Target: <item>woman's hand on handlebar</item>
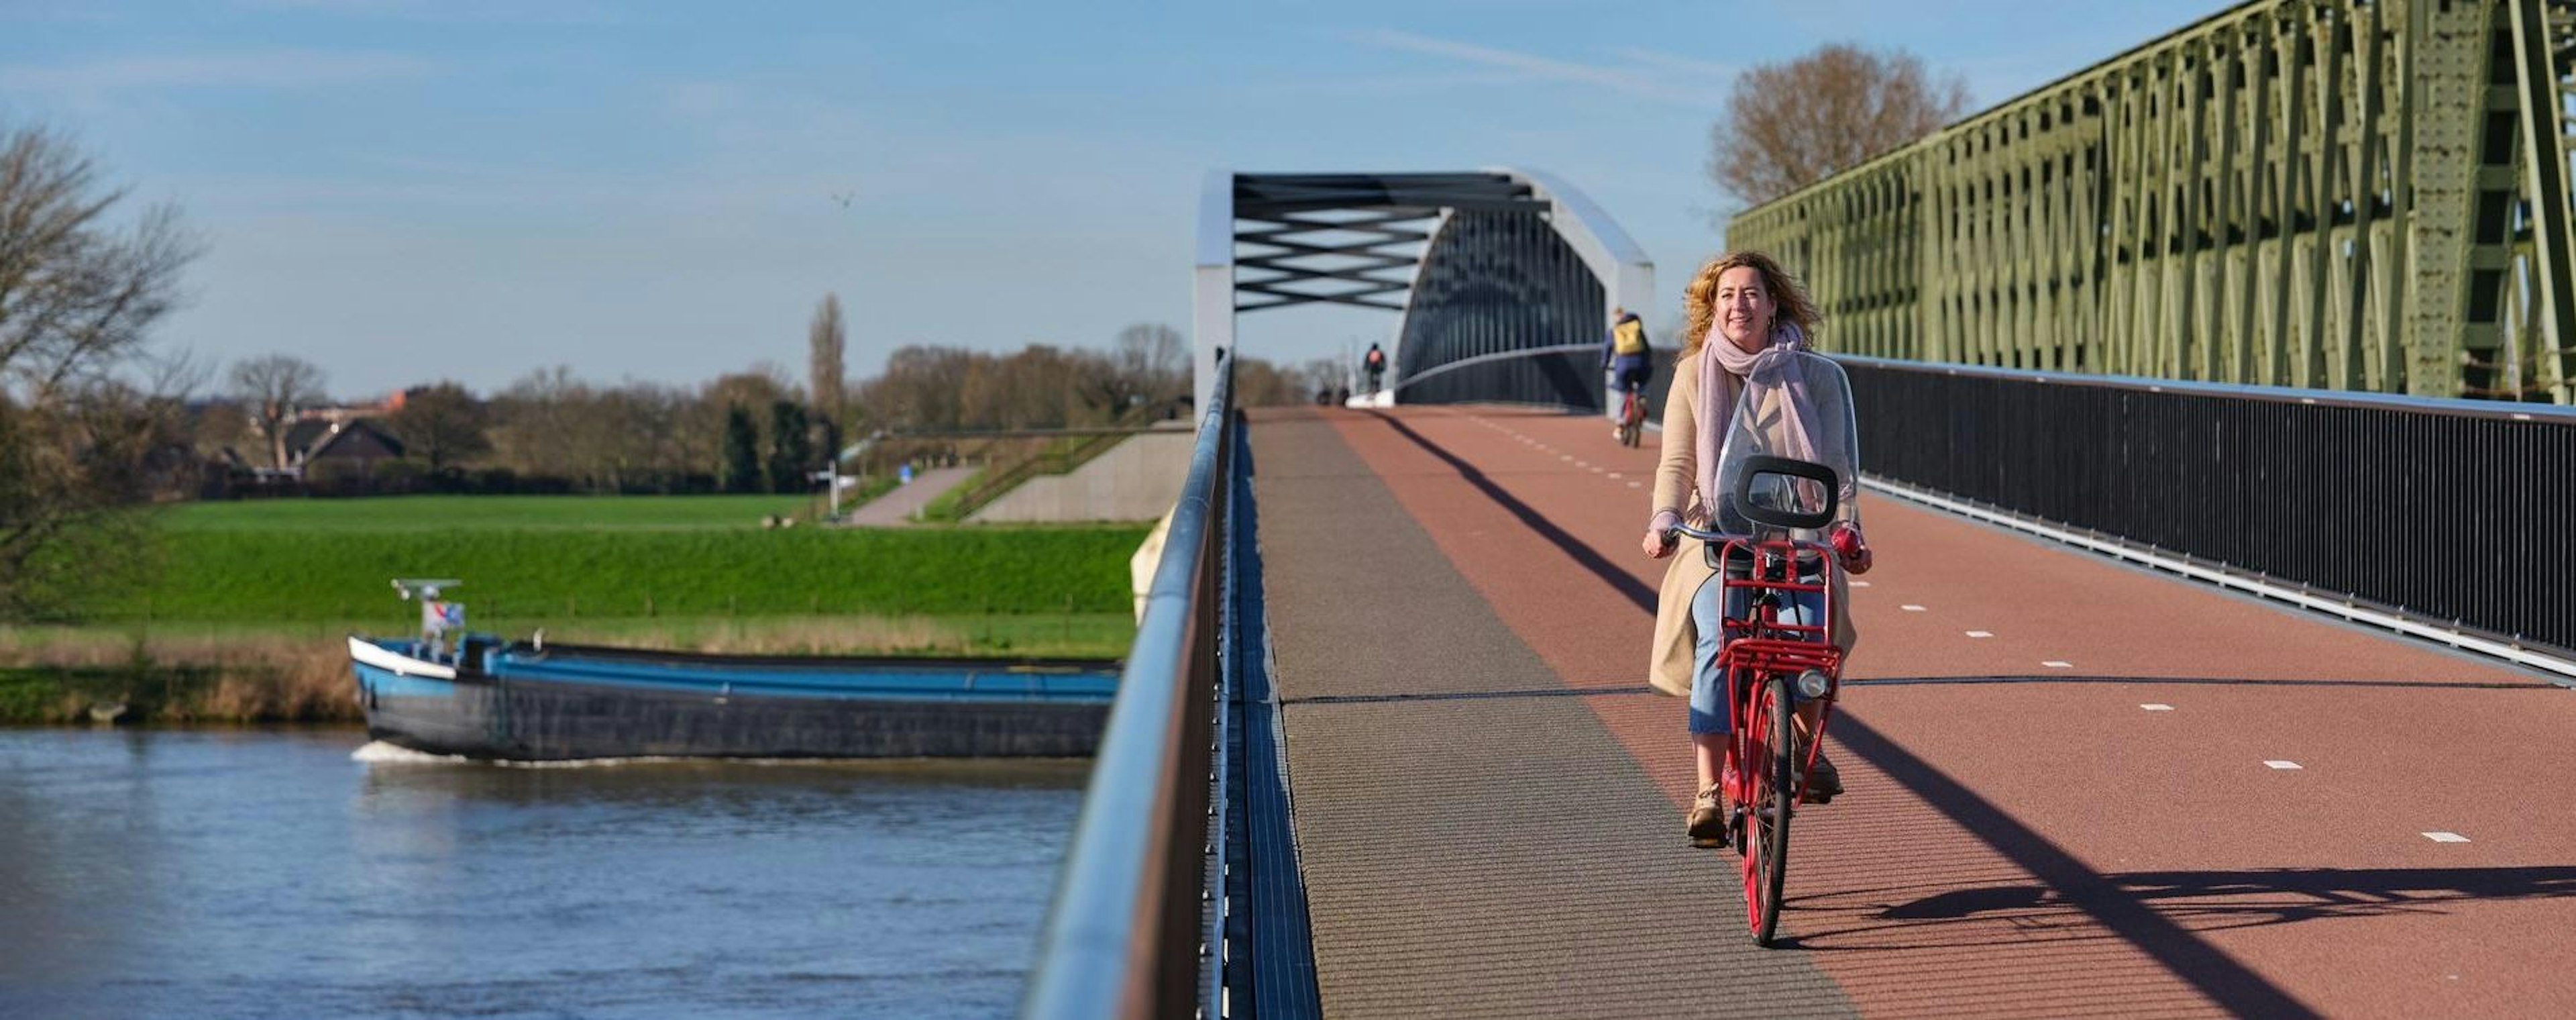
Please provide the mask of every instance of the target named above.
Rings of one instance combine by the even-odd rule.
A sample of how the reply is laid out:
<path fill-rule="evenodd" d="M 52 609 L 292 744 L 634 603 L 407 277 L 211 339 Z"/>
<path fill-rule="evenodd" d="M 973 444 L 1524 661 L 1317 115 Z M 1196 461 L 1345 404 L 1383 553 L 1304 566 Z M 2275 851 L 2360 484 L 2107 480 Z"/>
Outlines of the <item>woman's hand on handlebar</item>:
<path fill-rule="evenodd" d="M 1848 573 L 1856 575 L 1868 572 L 1874 561 L 1874 555 L 1857 525 L 1849 522 L 1840 522 L 1833 527 L 1829 540 L 1844 568 Z"/>
<path fill-rule="evenodd" d="M 1648 557 L 1655 559 L 1667 558 L 1673 554 L 1677 546 L 1678 535 L 1669 529 L 1657 529 L 1651 528 L 1644 534 L 1643 545 L 1644 551 Z"/>

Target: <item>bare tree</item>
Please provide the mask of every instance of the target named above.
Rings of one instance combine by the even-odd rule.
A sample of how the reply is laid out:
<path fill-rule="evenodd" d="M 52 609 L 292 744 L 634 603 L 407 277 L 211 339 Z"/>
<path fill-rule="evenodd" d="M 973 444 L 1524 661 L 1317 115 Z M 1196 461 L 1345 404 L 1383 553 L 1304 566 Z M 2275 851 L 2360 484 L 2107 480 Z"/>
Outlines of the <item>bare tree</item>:
<path fill-rule="evenodd" d="M 809 328 L 810 388 L 814 408 L 825 420 L 839 422 L 844 409 L 845 375 L 845 337 L 841 307 L 835 293 L 828 293 L 817 309 Z"/>
<path fill-rule="evenodd" d="M 289 464 L 285 443 L 286 433 L 302 408 L 324 402 L 323 387 L 326 377 L 322 369 L 308 361 L 281 353 L 235 363 L 230 373 L 233 395 L 241 401 L 254 430 L 265 439 L 270 449 L 272 467 L 283 469 Z"/>
<path fill-rule="evenodd" d="M 388 424 L 405 445 L 405 454 L 424 459 L 434 473 L 463 460 L 484 455 L 492 450 L 486 431 L 489 426 L 486 406 L 459 383 L 447 381 L 407 391 L 399 408 L 392 413 Z"/>
<path fill-rule="evenodd" d="M 591 388 L 574 376 L 569 366 L 559 364 L 529 372 L 496 395 L 490 406 L 495 423 L 490 433 L 499 464 L 522 475 L 564 478 L 576 473 L 569 437 L 595 398 Z"/>
<path fill-rule="evenodd" d="M 29 406 L 43 404 L 57 389 L 75 381 L 95 381 L 126 363 L 144 343 L 147 328 L 173 306 L 177 273 L 199 250 L 178 226 L 174 209 L 153 207 L 128 229 L 116 231 L 105 218 L 124 193 L 102 188 L 89 161 L 63 139 L 42 129 L 0 127 L 0 385 Z"/>
<path fill-rule="evenodd" d="M 905 429 L 944 429 L 960 427 L 964 422 L 962 395 L 974 356 L 960 349 L 911 345 L 892 352 L 881 375 L 870 384 L 860 405 L 882 427 Z"/>
<path fill-rule="evenodd" d="M 1176 329 L 1162 323 L 1139 323 L 1127 327 L 1117 336 L 1114 357 L 1122 374 L 1141 384 L 1148 400 L 1173 399 L 1189 388 L 1190 355 L 1186 341 Z"/>
<path fill-rule="evenodd" d="M 1712 157 L 1707 169 L 1716 183 L 1749 204 L 1767 202 L 1915 140 L 1960 117 L 1970 102 L 1964 78 L 1955 73 L 1935 78 L 1918 57 L 1903 51 L 1871 52 L 1850 44 L 1830 44 L 1788 62 L 1755 66 L 1737 78 L 1725 114 L 1712 128 Z"/>
<path fill-rule="evenodd" d="M 153 208 L 121 228 L 109 217 L 123 193 L 100 186 L 91 163 L 64 139 L 45 130 L 0 125 L 0 619 L 77 611 L 78 592 L 140 562 L 134 534 L 144 519 L 126 511 L 148 495 L 155 459 L 171 451 L 183 457 L 177 401 L 143 391 L 124 379 L 143 354 L 149 329 L 175 302 L 178 273 L 198 251 L 168 207 Z M 151 384 L 173 375 L 145 366 Z"/>

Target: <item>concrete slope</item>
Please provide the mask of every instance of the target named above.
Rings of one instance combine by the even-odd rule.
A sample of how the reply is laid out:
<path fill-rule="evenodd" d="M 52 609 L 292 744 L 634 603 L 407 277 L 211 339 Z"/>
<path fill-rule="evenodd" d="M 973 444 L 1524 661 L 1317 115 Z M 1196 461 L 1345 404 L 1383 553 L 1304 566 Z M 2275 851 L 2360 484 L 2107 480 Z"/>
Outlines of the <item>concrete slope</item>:
<path fill-rule="evenodd" d="M 1196 434 L 1186 429 L 1160 429 L 1134 435 L 1064 475 L 1036 475 L 968 517 L 973 523 L 1156 520 L 1173 508 L 1185 479 Z"/>

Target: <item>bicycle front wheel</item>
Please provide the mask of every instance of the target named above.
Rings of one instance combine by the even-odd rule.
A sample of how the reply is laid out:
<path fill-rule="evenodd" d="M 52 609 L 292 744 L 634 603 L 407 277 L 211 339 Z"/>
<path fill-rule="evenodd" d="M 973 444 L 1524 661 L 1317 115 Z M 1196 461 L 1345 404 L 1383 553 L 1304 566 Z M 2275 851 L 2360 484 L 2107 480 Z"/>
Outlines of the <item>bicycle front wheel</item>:
<path fill-rule="evenodd" d="M 1751 797 L 1747 810 L 1742 865 L 1748 918 L 1757 945 L 1770 946 L 1775 936 L 1785 880 L 1789 824 L 1796 797 L 1792 729 L 1792 707 L 1785 678 L 1775 676 L 1763 680 L 1754 691 L 1746 720 L 1749 750 L 1744 779 Z"/>

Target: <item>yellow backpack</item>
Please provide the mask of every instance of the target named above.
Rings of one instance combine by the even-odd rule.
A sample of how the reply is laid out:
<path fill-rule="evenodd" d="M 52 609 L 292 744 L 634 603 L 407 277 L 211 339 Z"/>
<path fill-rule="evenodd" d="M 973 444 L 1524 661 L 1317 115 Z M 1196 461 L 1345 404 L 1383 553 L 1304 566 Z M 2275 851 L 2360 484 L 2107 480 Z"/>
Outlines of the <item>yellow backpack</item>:
<path fill-rule="evenodd" d="M 1623 356 L 1646 354 L 1648 350 L 1648 344 L 1641 322 L 1637 320 L 1627 320 L 1618 323 L 1614 328 L 1614 349 L 1616 354 Z"/>

